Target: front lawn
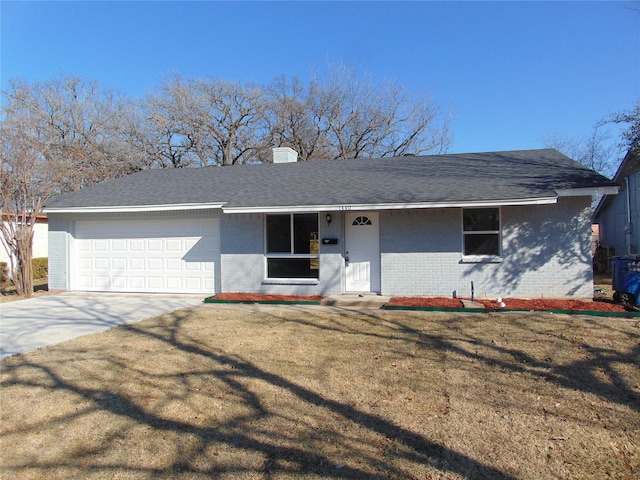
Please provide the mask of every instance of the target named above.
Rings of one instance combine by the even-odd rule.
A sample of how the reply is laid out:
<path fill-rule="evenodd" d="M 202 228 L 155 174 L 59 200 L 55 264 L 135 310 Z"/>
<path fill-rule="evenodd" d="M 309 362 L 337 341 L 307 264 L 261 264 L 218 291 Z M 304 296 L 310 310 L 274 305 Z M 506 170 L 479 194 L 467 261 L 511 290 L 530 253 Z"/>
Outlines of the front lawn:
<path fill-rule="evenodd" d="M 640 466 L 640 320 L 541 314 L 487 314 L 372 311 L 365 314 L 320 307 L 272 307 L 202 306 L 88 336 L 28 354 L 7 358 L 1 362 L 0 439 L 0 478 L 175 478 L 276 479 L 311 478 L 572 479 L 636 479 Z"/>
<path fill-rule="evenodd" d="M 17 295 L 15 285 L 14 287 L 10 282 L 0 287 L 0 303 L 2 303 L 26 299 L 28 297 Z M 34 294 L 43 294 L 48 291 L 48 280 L 46 277 L 39 279 L 34 279 L 33 283 L 34 287 Z"/>

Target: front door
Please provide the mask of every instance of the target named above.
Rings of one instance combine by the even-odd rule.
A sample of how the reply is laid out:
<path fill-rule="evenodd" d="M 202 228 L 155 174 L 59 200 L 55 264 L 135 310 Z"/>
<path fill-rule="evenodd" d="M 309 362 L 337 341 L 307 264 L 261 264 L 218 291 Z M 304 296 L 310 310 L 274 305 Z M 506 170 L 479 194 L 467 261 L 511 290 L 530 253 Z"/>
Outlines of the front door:
<path fill-rule="evenodd" d="M 380 262 L 378 212 L 348 212 L 345 216 L 345 249 L 346 271 L 346 282 L 345 287 L 347 292 L 380 292 Z"/>

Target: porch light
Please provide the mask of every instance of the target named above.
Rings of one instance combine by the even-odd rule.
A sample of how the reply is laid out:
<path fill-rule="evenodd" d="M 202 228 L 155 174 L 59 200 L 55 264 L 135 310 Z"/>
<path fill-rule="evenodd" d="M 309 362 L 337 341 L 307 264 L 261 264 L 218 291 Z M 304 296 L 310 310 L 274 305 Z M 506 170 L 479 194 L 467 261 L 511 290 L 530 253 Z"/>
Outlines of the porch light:
<path fill-rule="evenodd" d="M 331 214 L 327 213 L 326 216 L 326 220 L 328 224 L 331 224 L 332 220 Z"/>

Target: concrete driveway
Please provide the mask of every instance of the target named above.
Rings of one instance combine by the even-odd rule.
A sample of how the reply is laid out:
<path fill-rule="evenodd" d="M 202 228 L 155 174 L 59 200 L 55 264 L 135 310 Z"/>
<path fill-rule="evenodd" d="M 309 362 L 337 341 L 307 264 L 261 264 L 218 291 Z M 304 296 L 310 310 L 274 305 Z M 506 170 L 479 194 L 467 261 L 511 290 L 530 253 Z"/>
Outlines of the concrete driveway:
<path fill-rule="evenodd" d="M 74 338 L 173 311 L 178 309 L 202 304 L 203 296 L 189 295 L 116 294 L 76 292 L 65 293 L 0 304 L 0 357 L 26 352 Z"/>

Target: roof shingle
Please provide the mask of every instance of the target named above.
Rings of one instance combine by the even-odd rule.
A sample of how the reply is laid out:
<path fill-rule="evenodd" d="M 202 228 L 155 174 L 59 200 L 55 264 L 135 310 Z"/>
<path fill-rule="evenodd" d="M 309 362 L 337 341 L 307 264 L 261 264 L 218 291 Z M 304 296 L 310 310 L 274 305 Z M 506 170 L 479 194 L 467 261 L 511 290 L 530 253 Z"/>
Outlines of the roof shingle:
<path fill-rule="evenodd" d="M 552 149 L 534 150 L 347 160 L 332 160 L 294 163 L 245 165 L 191 169 L 169 169 L 147 170 L 53 198 L 47 205 L 48 209 L 225 203 L 227 208 L 244 208 L 328 205 L 350 205 L 495 201 L 555 197 L 558 189 L 592 188 L 614 186 L 613 182 Z"/>

